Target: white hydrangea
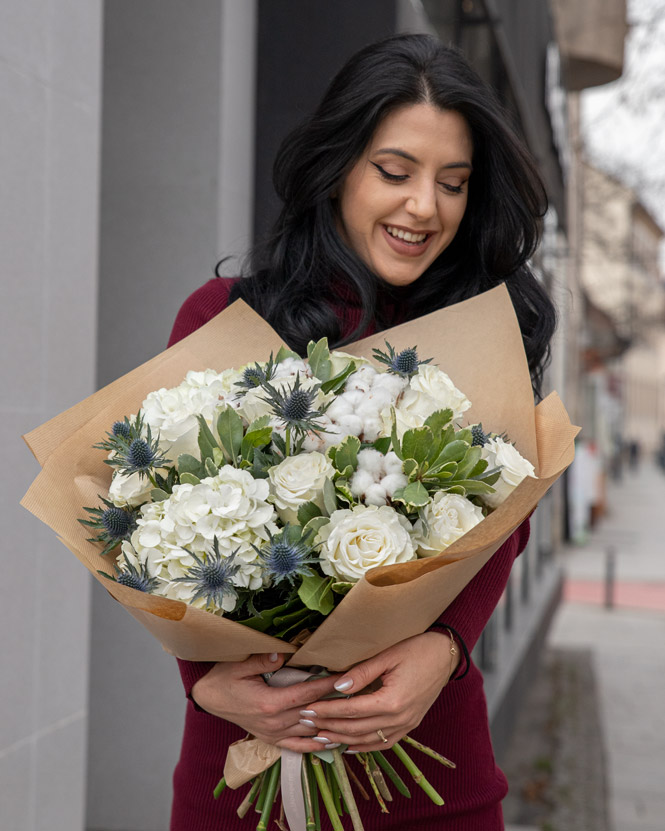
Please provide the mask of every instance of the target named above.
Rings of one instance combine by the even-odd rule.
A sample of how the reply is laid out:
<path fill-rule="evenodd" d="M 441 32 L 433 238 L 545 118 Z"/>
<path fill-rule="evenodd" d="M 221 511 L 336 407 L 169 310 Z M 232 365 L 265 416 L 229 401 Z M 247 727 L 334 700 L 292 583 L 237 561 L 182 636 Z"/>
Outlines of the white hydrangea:
<path fill-rule="evenodd" d="M 162 581 L 162 588 L 158 593 L 170 598 L 189 602 L 197 589 L 192 584 L 173 582 L 174 578 L 184 577 L 196 563 L 185 547 L 201 557 L 211 550 L 216 537 L 221 554 L 228 556 L 235 552 L 235 563 L 241 567 L 231 582 L 239 588 L 259 589 L 264 583 L 257 552 L 252 546 L 260 547 L 269 537 L 268 533 L 278 533 L 274 507 L 268 502 L 269 488 L 267 480 L 253 478 L 249 472 L 225 464 L 216 476 L 204 479 L 197 485 L 177 484 L 167 500 L 144 505 L 130 544 L 140 562 L 146 564 L 151 575 L 156 576 Z M 224 611 L 232 611 L 230 600 L 224 604 Z M 201 599 L 193 604 L 202 608 L 206 603 Z"/>
<path fill-rule="evenodd" d="M 342 581 L 357 582 L 371 568 L 410 561 L 416 557 L 411 535 L 412 527 L 406 518 L 388 506 L 360 505 L 350 509 L 344 509 L 333 512 L 328 523 L 319 530 L 316 542 L 321 543 L 320 555 L 322 572 Z"/>
<path fill-rule="evenodd" d="M 414 526 L 415 542 L 419 556 L 424 557 L 435 556 L 480 522 L 483 518 L 482 509 L 475 505 L 466 498 L 461 495 L 438 491 L 422 511 L 425 523 L 419 517 Z"/>
<path fill-rule="evenodd" d="M 536 478 L 534 466 L 520 454 L 513 444 L 504 440 L 499 435 L 488 440 L 482 448 L 482 458 L 488 462 L 488 468 L 501 467 L 501 473 L 497 482 L 493 485 L 495 492 L 491 494 L 483 494 L 481 498 L 484 503 L 490 507 L 497 508 L 527 476 Z"/>
<path fill-rule="evenodd" d="M 405 487 L 409 481 L 402 471 L 402 462 L 393 451 L 383 454 L 372 448 L 365 448 L 358 453 L 358 466 L 349 483 L 351 491 L 359 500 L 368 505 L 386 505 L 398 488 Z"/>
<path fill-rule="evenodd" d="M 219 407 L 224 404 L 234 405 L 237 389 L 234 385 L 241 378 L 241 373 L 231 368 L 220 373 L 208 369 L 201 371 L 190 371 L 178 386 L 168 389 L 164 388 L 151 392 L 144 401 L 141 408 L 144 416 L 146 426 L 150 426 L 154 436 L 159 435 L 160 447 L 172 461 L 176 461 L 180 454 L 185 453 L 198 456 L 198 426 L 196 415 L 202 415 L 210 427 Z"/>

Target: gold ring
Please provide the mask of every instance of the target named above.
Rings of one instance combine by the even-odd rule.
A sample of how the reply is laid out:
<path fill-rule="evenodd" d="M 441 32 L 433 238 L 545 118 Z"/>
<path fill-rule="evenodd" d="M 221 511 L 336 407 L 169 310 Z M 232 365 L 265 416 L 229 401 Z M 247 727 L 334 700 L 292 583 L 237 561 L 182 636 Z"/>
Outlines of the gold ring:
<path fill-rule="evenodd" d="M 376 730 L 376 732 L 383 743 L 388 743 L 388 740 L 381 729 Z"/>

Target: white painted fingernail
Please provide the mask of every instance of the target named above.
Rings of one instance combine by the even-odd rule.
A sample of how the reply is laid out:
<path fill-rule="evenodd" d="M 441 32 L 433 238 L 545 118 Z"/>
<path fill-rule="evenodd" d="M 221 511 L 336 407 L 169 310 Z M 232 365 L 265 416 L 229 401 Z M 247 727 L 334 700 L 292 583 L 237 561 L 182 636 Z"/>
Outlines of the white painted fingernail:
<path fill-rule="evenodd" d="M 349 690 L 353 685 L 353 679 L 348 679 L 343 681 L 339 681 L 334 684 L 334 688 L 338 691 L 343 692 Z"/>
<path fill-rule="evenodd" d="M 340 743 L 329 743 L 324 746 L 325 749 L 332 749 L 336 748 L 340 746 Z"/>
<path fill-rule="evenodd" d="M 315 723 L 312 720 L 308 719 L 300 719 L 299 722 L 301 724 L 312 728 L 316 727 Z"/>
<path fill-rule="evenodd" d="M 315 736 L 311 738 L 317 742 L 324 744 L 328 744 L 330 743 L 330 739 L 326 737 L 319 736 Z"/>
<path fill-rule="evenodd" d="M 272 662 L 277 662 L 278 658 L 278 653 L 271 653 L 269 656 L 269 660 Z"/>
<path fill-rule="evenodd" d="M 310 717 L 308 716 L 316 717 L 317 715 L 316 711 L 307 709 L 306 710 L 302 710 L 300 711 L 300 715 L 304 717 Z"/>
<path fill-rule="evenodd" d="M 356 754 L 361 752 L 362 751 L 354 750 L 350 750 L 346 749 L 348 750 L 343 751 L 343 753 L 348 754 Z"/>

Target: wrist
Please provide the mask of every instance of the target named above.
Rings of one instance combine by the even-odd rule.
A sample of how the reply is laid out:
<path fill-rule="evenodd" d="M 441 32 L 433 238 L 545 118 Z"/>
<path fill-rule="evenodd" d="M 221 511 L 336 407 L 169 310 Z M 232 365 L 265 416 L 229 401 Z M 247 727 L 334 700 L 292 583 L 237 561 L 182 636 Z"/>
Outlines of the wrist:
<path fill-rule="evenodd" d="M 451 660 L 453 668 L 451 672 L 449 680 L 460 680 L 467 674 L 470 664 L 470 658 L 468 650 L 460 634 L 453 628 L 442 622 L 436 621 L 425 631 L 430 632 L 435 632 L 446 637 L 450 645 Z"/>

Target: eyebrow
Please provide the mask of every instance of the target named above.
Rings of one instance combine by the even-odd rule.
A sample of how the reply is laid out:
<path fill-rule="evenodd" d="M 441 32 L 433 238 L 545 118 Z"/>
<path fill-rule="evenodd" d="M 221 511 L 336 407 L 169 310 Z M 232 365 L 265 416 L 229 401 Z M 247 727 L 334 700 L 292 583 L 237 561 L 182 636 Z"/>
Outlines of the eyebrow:
<path fill-rule="evenodd" d="M 377 154 L 390 154 L 398 156 L 417 164 L 419 163 L 417 158 L 405 151 L 398 148 L 381 148 L 374 152 Z M 446 169 L 455 169 L 462 168 L 472 170 L 472 165 L 468 162 L 460 161 L 451 163 L 441 166 Z"/>

